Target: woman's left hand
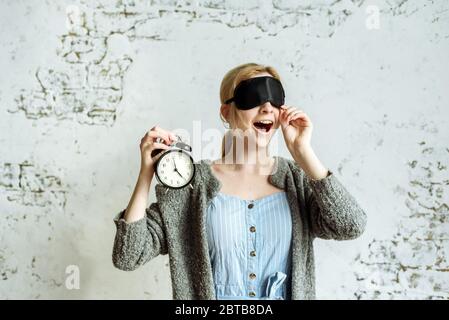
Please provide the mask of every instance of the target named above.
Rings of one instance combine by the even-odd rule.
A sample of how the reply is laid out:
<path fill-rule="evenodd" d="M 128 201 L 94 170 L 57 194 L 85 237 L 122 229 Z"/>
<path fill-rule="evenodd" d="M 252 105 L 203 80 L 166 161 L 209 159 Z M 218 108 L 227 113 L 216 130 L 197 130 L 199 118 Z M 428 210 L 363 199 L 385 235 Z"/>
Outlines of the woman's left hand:
<path fill-rule="evenodd" d="M 280 113 L 279 117 L 280 123 L 282 129 L 285 142 L 289 150 L 292 155 L 300 151 L 311 147 L 311 140 L 313 125 L 309 117 L 303 111 L 296 108 L 283 105 L 280 109 Z"/>

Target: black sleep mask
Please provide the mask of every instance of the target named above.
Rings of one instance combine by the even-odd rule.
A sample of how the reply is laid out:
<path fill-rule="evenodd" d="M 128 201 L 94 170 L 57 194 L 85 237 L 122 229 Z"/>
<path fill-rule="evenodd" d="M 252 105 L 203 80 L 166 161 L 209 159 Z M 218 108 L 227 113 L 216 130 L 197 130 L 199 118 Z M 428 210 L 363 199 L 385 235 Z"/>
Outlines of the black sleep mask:
<path fill-rule="evenodd" d="M 234 91 L 234 97 L 225 101 L 226 104 L 231 103 L 233 100 L 238 109 L 247 110 L 261 105 L 268 101 L 274 106 L 279 108 L 280 106 L 284 104 L 285 94 L 281 82 L 275 78 L 270 76 L 264 76 L 262 77 L 257 77 L 248 79 L 240 82 L 236 87 Z"/>

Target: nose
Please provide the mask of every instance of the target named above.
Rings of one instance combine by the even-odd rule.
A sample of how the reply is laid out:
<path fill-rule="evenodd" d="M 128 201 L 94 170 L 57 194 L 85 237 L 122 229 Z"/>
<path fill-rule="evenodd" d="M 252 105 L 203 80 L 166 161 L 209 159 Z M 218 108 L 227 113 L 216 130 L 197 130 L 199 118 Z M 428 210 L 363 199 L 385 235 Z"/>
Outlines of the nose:
<path fill-rule="evenodd" d="M 274 108 L 276 108 L 268 101 L 266 102 L 260 106 L 260 110 L 263 112 L 274 112 Z"/>

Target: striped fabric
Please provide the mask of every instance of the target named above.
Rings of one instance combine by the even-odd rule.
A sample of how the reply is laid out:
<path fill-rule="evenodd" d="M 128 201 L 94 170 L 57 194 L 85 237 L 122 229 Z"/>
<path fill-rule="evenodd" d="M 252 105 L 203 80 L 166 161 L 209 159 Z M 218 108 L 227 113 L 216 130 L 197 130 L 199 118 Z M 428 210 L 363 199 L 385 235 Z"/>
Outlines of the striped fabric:
<path fill-rule="evenodd" d="M 254 200 L 247 200 L 219 192 L 212 200 L 207 210 L 206 223 L 210 258 L 212 266 L 216 296 L 217 299 L 257 300 L 264 299 L 289 299 L 287 286 L 291 277 L 291 251 L 292 225 L 290 209 L 287 200 L 286 192 L 279 192 Z"/>

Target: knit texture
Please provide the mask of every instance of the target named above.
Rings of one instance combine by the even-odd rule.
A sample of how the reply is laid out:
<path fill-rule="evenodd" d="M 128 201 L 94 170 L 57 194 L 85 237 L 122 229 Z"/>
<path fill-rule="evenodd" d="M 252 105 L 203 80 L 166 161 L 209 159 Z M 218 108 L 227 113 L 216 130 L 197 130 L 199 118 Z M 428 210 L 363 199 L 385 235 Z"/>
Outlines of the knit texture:
<path fill-rule="evenodd" d="M 127 271 L 135 270 L 160 254 L 169 254 L 173 300 L 216 300 L 212 270 L 208 249 L 206 226 L 206 210 L 212 199 L 221 190 L 221 183 L 212 172 L 210 160 L 202 160 L 195 164 L 196 170 L 192 183 L 193 189 L 188 186 L 181 189 L 170 189 L 158 183 L 155 187 L 157 200 L 146 209 L 146 217 L 128 224 L 123 218 L 125 209 L 118 213 L 114 220 L 116 227 L 116 234 L 113 247 L 112 260 L 115 267 Z M 274 172 L 267 178 L 271 184 L 286 191 L 292 218 L 292 274 L 291 281 L 288 285 L 288 296 L 293 300 L 315 299 L 315 270 L 313 248 L 313 242 L 315 238 L 342 240 L 354 239 L 361 235 L 365 228 L 367 219 L 366 214 L 354 198 L 339 181 L 331 170 L 326 178 L 318 180 L 310 179 L 295 161 L 280 157 L 275 157 L 276 162 Z"/>

